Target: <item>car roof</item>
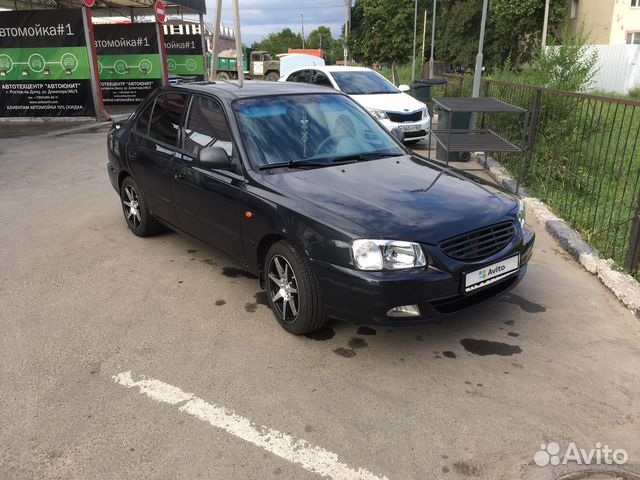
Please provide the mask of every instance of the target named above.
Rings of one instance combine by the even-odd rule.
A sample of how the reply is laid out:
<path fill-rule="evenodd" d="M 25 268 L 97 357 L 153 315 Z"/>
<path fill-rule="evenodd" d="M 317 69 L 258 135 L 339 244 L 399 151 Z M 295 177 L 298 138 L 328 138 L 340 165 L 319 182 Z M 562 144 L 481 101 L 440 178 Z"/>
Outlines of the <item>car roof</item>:
<path fill-rule="evenodd" d="M 348 66 L 330 65 L 332 66 L 327 66 L 323 67 L 326 71 L 333 72 L 349 72 L 374 71 L 374 70 L 364 67 Z"/>
<path fill-rule="evenodd" d="M 302 66 L 293 70 L 288 74 L 295 72 L 305 70 L 318 70 L 326 72 L 374 72 L 376 71 L 366 67 L 346 66 L 333 65 L 327 66 L 322 66 Z"/>
<path fill-rule="evenodd" d="M 274 82 L 250 80 L 245 81 L 241 89 L 236 81 L 214 82 L 198 82 L 183 84 L 173 87 L 167 87 L 170 89 L 188 90 L 192 92 L 210 93 L 229 100 L 237 98 L 248 98 L 273 95 L 288 94 L 331 93 L 335 94 L 336 90 L 311 84 L 290 82 Z"/>
<path fill-rule="evenodd" d="M 349 66 L 341 66 L 337 65 L 323 66 L 317 65 L 319 66 L 302 66 L 294 69 L 287 73 L 287 77 L 296 72 L 307 70 L 316 70 L 321 71 L 326 73 L 349 72 L 371 72 L 380 73 L 373 70 L 365 67 Z"/>

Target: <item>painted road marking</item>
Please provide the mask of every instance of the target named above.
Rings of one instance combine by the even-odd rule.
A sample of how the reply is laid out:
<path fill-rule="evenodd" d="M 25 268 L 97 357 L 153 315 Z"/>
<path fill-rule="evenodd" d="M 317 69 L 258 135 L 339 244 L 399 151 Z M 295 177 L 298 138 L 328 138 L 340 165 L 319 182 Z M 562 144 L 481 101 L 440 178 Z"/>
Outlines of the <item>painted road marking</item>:
<path fill-rule="evenodd" d="M 173 405 L 180 405 L 178 409 L 248 442 L 264 449 L 309 471 L 337 480 L 390 480 L 385 476 L 378 476 L 363 468 L 353 468 L 339 460 L 338 455 L 304 440 L 265 426 L 254 426 L 250 420 L 237 414 L 228 408 L 211 404 L 189 392 L 185 392 L 179 388 L 155 379 L 142 376 L 137 382 L 133 380 L 131 370 L 112 376 L 115 382 L 128 388 L 139 387 L 139 392 L 157 401 Z"/>

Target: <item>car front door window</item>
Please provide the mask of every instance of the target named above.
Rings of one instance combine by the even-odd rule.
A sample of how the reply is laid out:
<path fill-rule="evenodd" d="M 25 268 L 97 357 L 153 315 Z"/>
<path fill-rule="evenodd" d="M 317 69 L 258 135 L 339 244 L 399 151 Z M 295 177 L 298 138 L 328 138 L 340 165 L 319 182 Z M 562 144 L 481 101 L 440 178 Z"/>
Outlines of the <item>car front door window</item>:
<path fill-rule="evenodd" d="M 191 105 L 188 118 L 185 127 L 185 133 L 183 145 L 183 149 L 197 156 L 202 149 L 214 146 L 219 146 L 225 149 L 230 158 L 234 156 L 233 143 L 232 145 L 231 136 L 223 110 L 220 104 L 211 98 L 200 96 L 194 96 Z"/>

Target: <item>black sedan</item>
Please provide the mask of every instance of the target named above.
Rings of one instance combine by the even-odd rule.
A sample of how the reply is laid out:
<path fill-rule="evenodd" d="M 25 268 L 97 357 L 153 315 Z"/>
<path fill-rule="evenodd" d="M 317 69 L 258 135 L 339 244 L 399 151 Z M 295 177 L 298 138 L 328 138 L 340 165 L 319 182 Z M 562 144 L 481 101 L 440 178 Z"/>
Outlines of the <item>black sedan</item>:
<path fill-rule="evenodd" d="M 534 242 L 534 233 L 525 226 L 523 204 L 512 196 L 476 178 L 410 153 L 403 144 L 349 97 L 332 90 L 304 84 L 248 82 L 241 88 L 231 83 L 204 83 L 162 88 L 151 94 L 125 123 L 113 127 L 108 134 L 108 174 L 120 197 L 127 225 L 136 236 L 149 236 L 168 226 L 209 244 L 260 277 L 260 285 L 267 290 L 269 305 L 283 328 L 300 335 L 320 328 L 331 318 L 374 324 L 414 324 L 457 312 L 508 290 L 524 277 Z"/>

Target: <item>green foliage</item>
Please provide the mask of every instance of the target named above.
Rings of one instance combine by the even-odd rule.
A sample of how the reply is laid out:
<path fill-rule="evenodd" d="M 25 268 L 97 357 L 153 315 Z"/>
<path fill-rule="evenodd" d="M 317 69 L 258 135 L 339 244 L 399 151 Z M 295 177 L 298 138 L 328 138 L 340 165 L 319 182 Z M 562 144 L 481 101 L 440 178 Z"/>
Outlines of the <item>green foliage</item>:
<path fill-rule="evenodd" d="M 589 51 L 588 39 L 581 30 L 576 36 L 572 36 L 565 30 L 562 35 L 562 43 L 558 45 L 558 41 L 551 39 L 547 48 L 542 48 L 540 43 L 536 43 L 532 60 L 530 64 L 524 66 L 520 72 L 515 69 L 509 60 L 498 70 L 492 74 L 492 78 L 562 90 L 580 92 L 588 88 L 596 72 L 594 68 L 598 60 L 597 51 Z"/>
<path fill-rule="evenodd" d="M 411 64 L 407 65 L 397 66 L 395 68 L 398 74 L 399 85 L 403 84 L 410 85 L 412 77 L 411 70 Z M 393 83 L 392 72 L 391 68 L 383 68 L 382 72 L 379 72 L 386 78 Z M 415 78 L 419 79 L 421 75 L 417 74 Z"/>
<path fill-rule="evenodd" d="M 284 28 L 282 31 L 271 33 L 265 37 L 262 41 L 253 43 L 251 47 L 255 50 L 265 50 L 269 52 L 274 59 L 277 54 L 287 53 L 289 49 L 302 49 L 302 36 L 294 32 L 289 28 Z M 325 53 L 325 60 L 327 64 L 333 64 L 335 61 L 343 58 L 343 52 L 342 41 L 338 39 L 333 39 L 330 28 L 325 26 L 320 26 L 311 32 L 305 40 L 305 47 L 308 49 L 317 49 L 322 48 Z"/>
<path fill-rule="evenodd" d="M 630 89 L 627 95 L 631 98 L 635 100 L 640 100 L 640 85 L 639 85 L 635 87 L 631 89 Z"/>
<path fill-rule="evenodd" d="M 491 0 L 487 29 L 486 56 L 491 59 L 487 65 L 492 66 L 503 64 L 509 57 L 515 65 L 528 62 L 534 54 L 536 46 L 541 39 L 544 16 L 544 0 Z M 549 18 L 550 32 L 549 39 L 553 39 L 554 28 L 564 22 L 566 18 L 568 4 L 567 0 L 551 0 L 550 5 Z"/>
<path fill-rule="evenodd" d="M 640 193 L 640 157 L 638 153 L 640 145 L 640 116 L 637 107 L 626 106 L 615 98 L 589 97 L 552 90 L 543 90 L 527 85 L 484 79 L 480 91 L 509 104 L 516 104 L 532 112 L 537 90 L 541 90 L 536 140 L 532 150 L 524 155 L 502 154 L 495 155 L 507 169 L 525 185 L 529 193 L 546 202 L 555 212 L 583 235 L 586 240 L 606 258 L 611 258 L 620 266 L 624 264 L 630 241 L 631 229 L 636 214 L 637 200 Z M 489 114 L 480 123 L 518 145 L 522 140 L 522 125 L 510 114 Z M 472 77 L 448 75 L 449 85 L 443 96 L 465 95 L 472 82 Z"/>
<path fill-rule="evenodd" d="M 333 64 L 338 60 L 343 59 L 343 49 L 341 40 L 337 40 L 333 38 L 330 28 L 325 26 L 320 26 L 311 32 L 306 39 L 305 47 L 311 49 L 322 49 L 325 54 L 325 60 L 327 64 Z"/>
<path fill-rule="evenodd" d="M 569 91 L 583 91 L 589 86 L 596 72 L 594 68 L 599 57 L 596 50 L 589 52 L 588 40 L 581 30 L 577 36 L 571 36 L 565 30 L 561 46 L 556 41 L 551 40 L 549 48 L 537 47 L 533 63 L 532 74 L 538 85 Z"/>
<path fill-rule="evenodd" d="M 265 50 L 269 52 L 274 59 L 276 54 L 287 53 L 289 48 L 302 48 L 302 35 L 295 33 L 289 28 L 284 28 L 282 31 L 268 34 L 261 42 L 254 42 L 252 46 L 253 50 Z"/>
<path fill-rule="evenodd" d="M 395 63 L 404 64 L 411 60 L 413 43 L 414 2 L 406 0 L 395 2 L 384 0 L 357 0 L 352 11 L 352 19 L 349 43 L 351 54 L 356 60 L 369 64 L 378 63 L 389 65 Z M 419 18 L 423 18 L 424 6 L 419 11 Z M 425 0 L 419 3 L 426 3 Z"/>
<path fill-rule="evenodd" d="M 352 13 L 352 27 L 349 43 L 354 58 L 365 63 L 405 64 L 411 61 L 413 37 L 414 2 L 407 0 L 392 2 L 385 0 L 357 0 Z M 489 68 L 502 65 L 509 56 L 516 65 L 529 61 L 533 54 L 535 41 L 540 38 L 543 20 L 545 0 L 491 0 L 485 38 L 484 63 Z M 477 52 L 483 0 L 439 0 L 437 4 L 435 58 L 455 66 L 473 67 Z M 427 10 L 427 46 L 426 53 L 428 57 L 433 2 L 429 0 L 418 0 L 418 55 L 422 45 L 422 19 Z M 550 32 L 565 20 L 567 12 L 567 2 L 563 0 L 551 0 L 549 20 Z"/>

